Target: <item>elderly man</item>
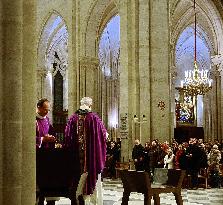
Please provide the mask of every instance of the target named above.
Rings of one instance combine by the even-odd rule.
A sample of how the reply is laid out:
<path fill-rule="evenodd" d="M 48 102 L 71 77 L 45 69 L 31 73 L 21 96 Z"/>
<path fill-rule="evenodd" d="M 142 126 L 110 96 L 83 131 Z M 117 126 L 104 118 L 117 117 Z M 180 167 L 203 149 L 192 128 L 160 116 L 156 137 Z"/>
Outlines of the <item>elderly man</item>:
<path fill-rule="evenodd" d="M 92 101 L 93 100 L 89 97 L 82 98 L 80 107 L 69 119 L 65 131 L 64 147 L 66 148 L 73 149 L 76 153 L 78 164 L 80 171 L 80 175 L 84 173 L 88 173 L 85 187 L 83 191 L 84 196 L 85 200 L 88 200 L 98 205 L 102 204 L 102 197 L 98 197 L 96 199 L 96 191 L 95 193 L 96 182 L 100 180 L 100 174 L 105 166 L 106 156 L 106 140 L 107 132 L 101 120 L 97 114 L 91 111 Z M 97 193 L 97 197 L 101 193 Z M 100 186 L 96 188 L 100 189 Z M 101 185 L 101 183 L 98 184 Z"/>
<path fill-rule="evenodd" d="M 136 139 L 135 142 L 135 144 L 133 148 L 132 154 L 132 158 L 134 161 L 134 163 L 136 171 L 143 171 L 144 169 L 143 163 L 144 161 L 143 162 L 144 158 L 144 147 L 143 147 L 138 139 Z"/>

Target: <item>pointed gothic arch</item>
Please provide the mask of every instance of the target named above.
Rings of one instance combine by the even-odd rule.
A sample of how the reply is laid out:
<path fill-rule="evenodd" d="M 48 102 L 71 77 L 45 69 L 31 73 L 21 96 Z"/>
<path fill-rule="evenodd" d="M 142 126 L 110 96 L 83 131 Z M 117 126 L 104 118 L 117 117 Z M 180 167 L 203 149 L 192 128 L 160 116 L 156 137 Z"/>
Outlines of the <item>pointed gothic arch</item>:
<path fill-rule="evenodd" d="M 68 106 L 68 75 L 67 71 L 68 65 L 68 32 L 66 23 L 61 15 L 56 11 L 52 11 L 47 17 L 43 25 L 39 39 L 38 50 L 37 83 L 37 91 L 38 95 L 37 98 L 46 97 L 52 102 L 54 112 L 57 109 L 66 110 Z M 58 90 L 62 90 L 62 92 L 56 92 Z M 60 97 L 56 96 L 59 93 Z M 52 118 L 52 112 L 50 116 Z"/>
<path fill-rule="evenodd" d="M 92 3 L 92 4 L 89 10 L 88 15 L 85 22 L 86 22 L 84 35 L 85 53 L 86 56 L 92 56 L 96 57 L 98 52 L 98 43 L 99 37 L 104 27 L 108 21 L 111 17 L 118 13 L 118 9 L 115 0 L 109 1 L 111 0 L 97 0 Z"/>
<path fill-rule="evenodd" d="M 117 135 L 117 125 L 119 113 L 118 114 L 119 106 L 119 99 L 118 101 L 119 93 L 119 80 L 118 71 L 120 45 L 118 41 L 117 49 L 113 49 L 114 52 L 110 55 L 111 59 L 108 64 L 113 63 L 113 67 L 109 65 L 109 67 L 106 71 L 114 74 L 110 75 L 106 75 L 103 69 L 105 67 L 103 63 L 107 62 L 105 59 L 108 55 L 104 53 L 108 52 L 110 51 L 101 52 L 100 44 L 103 33 L 111 21 L 118 16 L 118 9 L 115 0 L 109 1 L 111 0 L 97 0 L 92 4 L 89 10 L 89 14 L 86 19 L 85 31 L 84 38 L 84 52 L 85 56 L 90 56 L 99 59 L 99 69 L 100 76 L 98 80 L 98 85 L 100 85 L 100 88 L 98 92 L 98 99 L 99 108 L 98 110 L 102 117 L 108 129 L 111 138 L 115 139 Z M 105 57 L 104 60 L 101 60 L 102 58 Z M 112 116 L 114 117 L 107 117 Z M 120 31 L 117 32 L 120 33 Z"/>
<path fill-rule="evenodd" d="M 120 90 L 119 66 L 120 64 L 120 15 L 116 15 L 111 18 L 104 27 L 103 31 L 101 33 L 99 41 L 99 49 L 98 53 L 99 59 L 99 68 L 102 73 L 102 80 L 101 85 L 103 89 L 102 96 L 105 92 L 106 99 L 102 97 L 102 114 L 106 116 L 106 124 L 112 140 L 117 140 L 117 131 L 119 119 L 119 112 Z"/>
<path fill-rule="evenodd" d="M 211 72 L 213 81 L 213 87 L 212 91 L 207 94 L 203 99 L 204 104 L 204 108 L 203 112 L 204 114 L 203 118 L 205 130 L 205 139 L 207 140 L 209 134 L 214 133 L 211 139 L 218 138 L 219 133 L 214 130 L 219 130 L 216 125 L 221 123 L 217 123 L 209 119 L 214 119 L 214 115 L 219 115 L 212 107 L 208 106 L 208 102 L 212 102 L 217 108 L 217 101 L 216 91 L 220 89 L 219 80 L 219 74 L 217 70 L 217 67 L 213 65 L 212 57 L 218 54 L 222 54 L 222 49 L 223 43 L 222 39 L 223 31 L 222 27 L 223 23 L 220 17 L 220 12 L 217 7 L 216 1 L 196 0 L 197 17 L 197 24 L 198 28 L 197 33 L 198 41 L 204 45 L 209 51 L 209 57 L 207 57 L 209 62 L 203 58 L 203 65 L 201 61 L 199 66 L 203 66 L 209 69 L 207 65 L 212 65 Z M 177 43 L 180 36 L 186 28 L 193 28 L 194 18 L 192 1 L 187 1 L 177 0 L 172 2 L 172 5 L 170 13 L 171 15 L 171 38 L 172 52 L 171 56 L 172 62 L 171 70 L 172 76 L 172 84 L 175 85 L 176 79 L 180 78 L 179 67 L 175 64 L 177 57 L 175 51 L 177 47 Z M 200 58 L 202 54 L 203 55 L 201 51 L 198 51 L 198 58 L 200 54 Z M 190 39 L 190 33 L 186 36 Z M 220 19 L 217 22 L 216 19 Z M 172 93 L 176 92 L 172 90 Z M 220 110 L 218 108 L 215 110 Z M 175 96 L 174 94 L 171 96 Z"/>

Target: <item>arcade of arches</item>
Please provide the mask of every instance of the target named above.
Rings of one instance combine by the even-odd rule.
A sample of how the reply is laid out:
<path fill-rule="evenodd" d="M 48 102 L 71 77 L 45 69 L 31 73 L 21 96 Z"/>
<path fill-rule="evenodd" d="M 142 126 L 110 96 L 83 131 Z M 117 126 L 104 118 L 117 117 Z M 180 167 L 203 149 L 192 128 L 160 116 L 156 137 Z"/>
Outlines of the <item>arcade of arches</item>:
<path fill-rule="evenodd" d="M 5 0 L 0 0 L 0 40 L 0 67 L 1 71 L 0 80 L 0 177 L 0 204 L 9 205 L 29 205 L 35 203 L 35 138 L 35 106 L 37 98 L 46 97 L 52 102 L 51 120 L 56 124 L 57 114 L 61 112 L 69 116 L 78 108 L 80 99 L 84 96 L 92 97 L 94 102 L 93 108 L 102 118 L 112 139 L 122 138 L 122 159 L 127 162 L 131 156 L 133 141 L 137 138 L 141 139 L 142 144 L 156 138 L 162 141 L 171 141 L 174 137 L 174 130 L 180 126 L 202 127 L 204 140 L 223 140 L 223 134 L 223 18 L 223 2 L 219 0 L 196 0 L 197 24 L 197 60 L 199 68 L 208 70 L 209 77 L 213 80 L 211 89 L 205 96 L 197 96 L 193 111 L 193 120 L 176 118 L 176 102 L 181 102 L 184 106 L 190 99 L 183 98 L 176 88 L 179 87 L 185 71 L 193 68 L 194 24 L 193 0 L 142 0 L 138 1 L 122 0 L 16 0 L 9 2 Z"/>

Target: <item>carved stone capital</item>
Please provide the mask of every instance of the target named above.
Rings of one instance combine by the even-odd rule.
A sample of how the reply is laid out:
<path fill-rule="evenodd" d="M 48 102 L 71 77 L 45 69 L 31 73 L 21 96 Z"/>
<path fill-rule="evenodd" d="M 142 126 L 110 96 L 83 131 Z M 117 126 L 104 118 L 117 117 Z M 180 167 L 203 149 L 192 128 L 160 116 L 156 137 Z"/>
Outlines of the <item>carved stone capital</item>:
<path fill-rule="evenodd" d="M 221 77 L 223 77 L 223 61 L 218 67 L 217 69 Z"/>
<path fill-rule="evenodd" d="M 97 69 L 99 65 L 99 59 L 94 57 L 86 56 L 84 56 L 80 58 L 80 64 L 82 68 L 82 66 L 84 67 L 93 69 L 91 68 L 93 68 Z"/>
<path fill-rule="evenodd" d="M 37 75 L 45 78 L 47 76 L 48 72 L 46 69 L 37 69 Z"/>
<path fill-rule="evenodd" d="M 219 65 L 223 63 L 223 54 L 217 54 L 219 55 L 211 56 L 211 61 L 212 65 Z"/>
<path fill-rule="evenodd" d="M 114 0 L 114 3 L 118 9 L 120 6 L 120 0 Z"/>
<path fill-rule="evenodd" d="M 172 80 L 176 79 L 177 75 L 177 71 L 176 66 L 171 66 L 170 73 L 171 76 L 170 76 Z"/>

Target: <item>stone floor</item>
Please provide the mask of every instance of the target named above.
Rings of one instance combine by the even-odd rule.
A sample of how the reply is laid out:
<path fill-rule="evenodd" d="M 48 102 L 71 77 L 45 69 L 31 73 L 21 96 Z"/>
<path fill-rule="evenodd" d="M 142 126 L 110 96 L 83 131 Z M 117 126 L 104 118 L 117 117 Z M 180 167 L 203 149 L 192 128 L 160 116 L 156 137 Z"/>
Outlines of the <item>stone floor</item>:
<path fill-rule="evenodd" d="M 182 195 L 184 203 L 184 205 L 223 205 L 223 188 L 219 188 L 221 189 L 207 189 L 189 190 L 183 189 L 182 191 Z M 103 195 L 103 205 L 121 205 L 121 203 L 123 188 L 121 182 L 118 180 L 114 180 L 104 179 L 103 186 L 104 191 Z M 133 193 L 130 196 L 130 198 L 129 205 L 143 205 L 143 194 Z M 176 203 L 172 194 L 162 194 L 160 195 L 161 201 L 161 205 L 175 205 Z M 65 198 L 61 198 L 60 201 L 56 201 L 56 205 L 71 205 L 70 200 Z"/>

